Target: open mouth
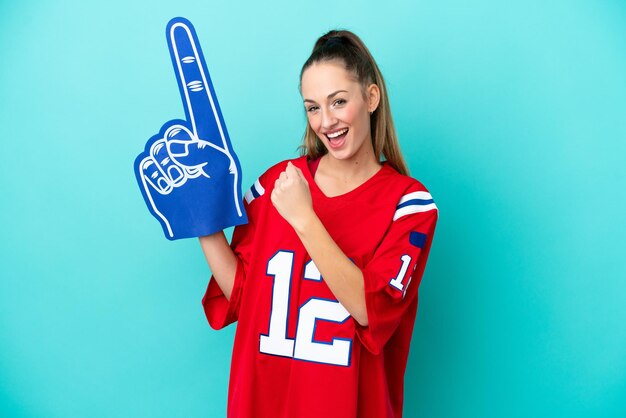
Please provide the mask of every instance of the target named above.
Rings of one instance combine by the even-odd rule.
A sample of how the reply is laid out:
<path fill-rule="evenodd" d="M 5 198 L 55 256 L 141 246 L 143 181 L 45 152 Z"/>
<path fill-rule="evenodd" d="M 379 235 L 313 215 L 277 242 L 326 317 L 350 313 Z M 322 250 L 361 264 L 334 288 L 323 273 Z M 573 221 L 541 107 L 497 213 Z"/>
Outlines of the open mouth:
<path fill-rule="evenodd" d="M 348 128 L 343 128 L 343 129 L 333 132 L 329 134 L 326 134 L 326 136 L 330 142 L 331 145 L 335 145 L 337 146 L 341 145 L 349 130 Z"/>

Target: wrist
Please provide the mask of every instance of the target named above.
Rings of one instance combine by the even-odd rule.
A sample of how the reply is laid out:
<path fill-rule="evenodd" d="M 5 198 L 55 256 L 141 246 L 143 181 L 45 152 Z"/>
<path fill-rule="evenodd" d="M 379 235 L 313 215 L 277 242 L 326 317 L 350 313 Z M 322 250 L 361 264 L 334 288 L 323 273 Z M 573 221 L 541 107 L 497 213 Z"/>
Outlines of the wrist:
<path fill-rule="evenodd" d="M 198 238 L 201 244 L 204 243 L 210 243 L 225 240 L 225 235 L 223 230 L 221 230 L 209 235 L 199 236 Z"/>
<path fill-rule="evenodd" d="M 294 222 L 292 226 L 298 235 L 302 237 L 304 235 L 314 226 L 316 222 L 319 222 L 319 219 L 313 209 L 311 207 L 311 210 L 304 213 Z"/>

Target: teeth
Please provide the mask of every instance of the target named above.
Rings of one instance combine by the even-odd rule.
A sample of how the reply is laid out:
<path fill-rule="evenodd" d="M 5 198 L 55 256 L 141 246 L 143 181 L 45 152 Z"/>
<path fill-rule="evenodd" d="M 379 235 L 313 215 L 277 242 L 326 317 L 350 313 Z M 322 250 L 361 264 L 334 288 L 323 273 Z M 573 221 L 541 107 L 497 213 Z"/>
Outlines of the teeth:
<path fill-rule="evenodd" d="M 349 129 L 345 128 L 340 131 L 331 134 L 327 134 L 327 137 L 331 139 L 333 139 L 341 135 L 342 135 L 347 132 L 347 130 Z"/>

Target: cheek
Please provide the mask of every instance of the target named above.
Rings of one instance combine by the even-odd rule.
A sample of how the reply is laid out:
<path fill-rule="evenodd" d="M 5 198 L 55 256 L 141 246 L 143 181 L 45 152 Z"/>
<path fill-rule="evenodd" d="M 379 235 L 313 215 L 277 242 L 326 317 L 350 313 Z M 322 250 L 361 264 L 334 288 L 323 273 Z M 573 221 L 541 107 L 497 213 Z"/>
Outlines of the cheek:
<path fill-rule="evenodd" d="M 345 122 L 353 125 L 357 124 L 361 121 L 361 117 L 362 110 L 357 106 L 350 106 L 342 109 L 340 118 Z"/>
<path fill-rule="evenodd" d="M 309 125 L 313 130 L 313 131 L 317 132 L 320 130 L 321 126 L 321 119 L 319 116 L 315 115 L 307 115 L 307 118 Z"/>

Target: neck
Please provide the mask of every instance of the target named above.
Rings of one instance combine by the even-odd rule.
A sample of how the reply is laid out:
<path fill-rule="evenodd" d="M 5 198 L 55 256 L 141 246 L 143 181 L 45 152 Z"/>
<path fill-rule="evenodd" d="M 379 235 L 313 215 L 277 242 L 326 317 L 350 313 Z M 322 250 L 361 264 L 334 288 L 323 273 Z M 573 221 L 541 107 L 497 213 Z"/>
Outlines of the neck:
<path fill-rule="evenodd" d="M 335 159 L 328 153 L 321 157 L 320 166 L 326 174 L 339 180 L 347 181 L 363 179 L 367 179 L 377 172 L 382 164 L 374 157 L 373 150 L 362 155 L 356 155 L 352 158 L 344 160 Z"/>

